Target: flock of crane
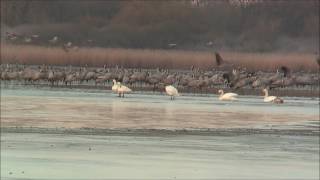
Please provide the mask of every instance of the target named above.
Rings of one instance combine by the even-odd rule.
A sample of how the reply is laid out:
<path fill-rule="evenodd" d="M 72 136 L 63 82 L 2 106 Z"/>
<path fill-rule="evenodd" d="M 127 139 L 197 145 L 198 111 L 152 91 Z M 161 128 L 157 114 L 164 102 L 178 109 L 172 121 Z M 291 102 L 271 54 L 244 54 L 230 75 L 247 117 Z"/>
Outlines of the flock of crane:
<path fill-rule="evenodd" d="M 159 68 L 155 70 L 145 69 L 128 69 L 121 67 L 108 67 L 105 64 L 103 68 L 75 67 L 56 67 L 44 65 L 40 66 L 29 66 L 14 64 L 1 64 L 0 68 L 1 72 L 1 80 L 7 84 L 12 81 L 24 82 L 24 84 L 47 84 L 51 86 L 57 86 L 63 84 L 70 87 L 75 84 L 83 84 L 93 82 L 95 86 L 107 85 L 113 82 L 112 91 L 119 93 L 119 97 L 124 97 L 124 94 L 132 91 L 127 85 L 133 87 L 144 87 L 148 86 L 152 87 L 153 91 L 165 89 L 167 93 L 172 99 L 179 94 L 177 89 L 186 89 L 195 93 L 197 91 L 203 92 L 211 88 L 216 88 L 220 89 L 227 88 L 236 89 L 247 88 L 262 89 L 265 94 L 265 101 L 279 103 L 284 101 L 274 96 L 268 96 L 268 89 L 275 88 L 298 87 L 304 87 L 319 88 L 319 77 L 317 73 L 291 72 L 290 69 L 284 66 L 279 67 L 276 72 L 251 72 L 244 68 L 236 67 L 227 61 L 223 60 L 219 53 L 215 52 L 216 69 L 204 71 L 192 66 L 190 70 L 171 70 Z M 18 39 L 24 39 L 25 42 L 29 43 L 39 38 L 39 35 L 23 36 L 16 33 L 8 32 L 6 34 L 7 39 L 14 41 Z M 236 100 L 237 93 L 224 93 L 223 90 L 219 90 L 220 95 L 219 100 Z M 73 45 L 71 42 L 63 43 L 63 49 L 67 52 L 70 50 L 75 50 L 79 47 Z M 57 44 L 60 38 L 55 36 L 49 40 L 49 44 Z M 320 67 L 320 57 L 317 60 Z M 171 44 L 172 47 L 177 44 Z"/>
<path fill-rule="evenodd" d="M 273 96 L 268 96 L 268 89 L 275 88 L 290 88 L 305 87 L 319 90 L 319 77 L 317 73 L 290 72 L 288 68 L 283 66 L 274 72 L 252 72 L 248 71 L 244 68 L 233 68 L 229 70 L 223 69 L 223 66 L 218 66 L 222 69 L 213 69 L 208 71 L 204 71 L 193 67 L 189 70 L 148 69 L 128 69 L 121 67 L 107 67 L 106 64 L 103 68 L 75 67 L 56 67 L 43 65 L 41 66 L 29 66 L 14 64 L 1 64 L 0 68 L 1 72 L 1 79 L 5 85 L 14 82 L 33 85 L 42 84 L 46 84 L 50 86 L 59 86 L 63 85 L 67 87 L 72 87 L 72 85 L 85 85 L 104 86 L 113 83 L 112 90 L 120 95 L 118 97 L 125 97 L 123 95 L 132 91 L 129 87 L 150 87 L 154 91 L 159 90 L 161 91 L 165 90 L 172 100 L 177 96 L 179 96 L 178 89 L 183 89 L 189 92 L 193 90 L 194 94 L 197 91 L 202 93 L 211 88 L 221 89 L 218 91 L 220 100 L 237 100 L 237 94 L 233 93 L 224 93 L 223 88 L 235 89 L 246 88 L 262 89 L 265 94 L 264 102 L 283 103 L 281 98 Z M 217 54 L 216 60 L 218 65 L 221 64 L 220 54 Z"/>

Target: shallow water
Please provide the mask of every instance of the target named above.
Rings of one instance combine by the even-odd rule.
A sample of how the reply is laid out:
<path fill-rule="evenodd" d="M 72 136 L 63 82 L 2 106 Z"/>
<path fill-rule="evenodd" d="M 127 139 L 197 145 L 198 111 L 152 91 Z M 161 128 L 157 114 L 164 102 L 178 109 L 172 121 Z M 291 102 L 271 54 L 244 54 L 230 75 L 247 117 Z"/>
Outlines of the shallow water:
<path fill-rule="evenodd" d="M 119 98 L 114 94 L 107 90 L 64 89 L 19 87 L 19 88 L 10 88 L 1 89 L 1 123 L 2 127 L 16 127 L 14 126 L 57 128 L 63 127 L 68 128 L 118 128 L 173 129 L 196 128 L 304 128 L 319 129 L 319 99 L 306 98 L 284 97 L 285 104 L 278 105 L 263 102 L 262 97 L 254 96 L 240 96 L 239 101 L 233 102 L 223 102 L 218 100 L 216 95 L 202 96 L 197 96 L 183 95 L 171 101 L 169 96 L 147 92 L 140 92 L 129 94 L 124 98 Z"/>
<path fill-rule="evenodd" d="M 160 179 L 241 179 L 317 179 L 319 175 L 319 136 L 287 136 L 265 135 L 221 136 L 192 136 L 188 135 L 172 136 L 108 136 L 39 134 L 7 133 L 1 135 L 1 177 L 5 179 L 81 179 Z"/>
<path fill-rule="evenodd" d="M 1 124 L 2 128 L 14 129 L 8 133 L 1 133 L 1 179 L 108 179 L 222 179 L 317 179 L 319 175 L 319 137 L 314 135 L 308 136 L 302 135 L 290 136 L 275 134 L 257 134 L 243 135 L 237 134 L 217 135 L 156 134 L 139 134 L 131 133 L 119 135 L 73 135 L 69 133 L 52 134 L 48 133 L 32 133 L 28 132 L 29 127 L 50 128 L 112 128 L 134 128 L 138 129 L 233 128 L 280 129 L 303 129 L 309 131 L 319 130 L 319 99 L 284 97 L 285 104 L 279 105 L 264 103 L 261 97 L 253 96 L 241 96 L 237 102 L 219 102 L 216 95 L 204 96 L 198 96 L 182 95 L 172 102 L 168 96 L 146 92 L 137 92 L 129 95 L 125 98 L 120 98 L 106 90 L 65 89 L 20 87 L 1 89 Z M 26 133 L 20 128 L 9 127 L 25 127 Z"/>

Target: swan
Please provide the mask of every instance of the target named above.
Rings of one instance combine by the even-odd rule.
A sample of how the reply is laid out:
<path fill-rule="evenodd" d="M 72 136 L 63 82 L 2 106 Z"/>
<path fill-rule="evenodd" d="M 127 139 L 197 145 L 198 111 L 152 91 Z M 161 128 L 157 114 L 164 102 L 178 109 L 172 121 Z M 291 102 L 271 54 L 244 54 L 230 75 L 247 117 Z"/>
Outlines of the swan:
<path fill-rule="evenodd" d="M 270 102 L 279 104 L 284 102 L 283 99 L 280 98 L 276 96 L 268 96 L 268 90 L 267 89 L 263 89 L 264 94 L 265 92 L 264 98 L 264 102 Z"/>
<path fill-rule="evenodd" d="M 173 86 L 171 85 L 169 85 L 165 87 L 166 92 L 170 97 L 171 95 L 171 100 L 173 100 L 175 96 L 179 96 L 178 90 Z"/>
<path fill-rule="evenodd" d="M 225 101 L 232 100 L 230 101 L 234 100 L 238 100 L 237 99 L 236 97 L 239 95 L 235 93 L 223 93 L 225 92 L 221 89 L 217 92 L 220 93 L 219 100 Z"/>
<path fill-rule="evenodd" d="M 113 92 L 117 93 L 118 85 L 115 79 L 113 79 L 113 83 L 112 90 Z"/>
<path fill-rule="evenodd" d="M 127 93 L 131 92 L 133 91 L 129 88 L 123 85 L 122 86 L 120 82 L 117 82 L 117 92 L 119 95 L 120 98 L 122 93 L 122 97 L 124 97 L 124 94 Z"/>

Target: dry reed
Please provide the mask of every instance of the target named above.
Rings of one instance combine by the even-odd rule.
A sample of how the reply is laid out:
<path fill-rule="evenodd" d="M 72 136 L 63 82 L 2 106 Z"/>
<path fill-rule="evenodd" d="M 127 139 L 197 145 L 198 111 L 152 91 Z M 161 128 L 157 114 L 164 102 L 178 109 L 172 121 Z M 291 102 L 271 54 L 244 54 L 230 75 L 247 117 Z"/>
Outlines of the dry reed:
<path fill-rule="evenodd" d="M 76 51 L 65 52 L 62 48 L 18 45 L 12 45 L 2 44 L 1 53 L 1 60 L 3 64 L 8 63 L 31 64 L 64 65 L 84 66 L 85 65 L 97 67 L 102 67 L 105 63 L 109 67 L 117 65 L 129 68 L 153 68 L 188 69 L 193 65 L 202 69 L 208 69 L 216 67 L 214 53 L 212 52 L 173 50 L 162 50 L 140 49 L 126 49 L 104 48 L 81 48 Z M 316 54 L 305 54 L 289 53 L 285 54 L 277 53 L 250 53 L 228 52 L 220 52 L 221 56 L 227 61 L 237 66 L 247 67 L 248 69 L 255 70 L 266 70 L 264 71 L 274 70 L 280 66 L 284 65 L 295 71 L 302 70 L 316 72 L 319 70 L 315 60 L 317 56 Z"/>

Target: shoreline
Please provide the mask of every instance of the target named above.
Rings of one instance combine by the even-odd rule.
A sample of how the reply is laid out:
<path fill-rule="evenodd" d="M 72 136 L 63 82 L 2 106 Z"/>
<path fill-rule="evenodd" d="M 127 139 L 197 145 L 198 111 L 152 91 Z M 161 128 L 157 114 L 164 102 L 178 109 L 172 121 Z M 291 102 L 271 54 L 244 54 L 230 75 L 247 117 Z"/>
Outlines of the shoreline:
<path fill-rule="evenodd" d="M 1 133 L 28 133 L 51 134 L 56 134 L 79 135 L 89 135 L 112 136 L 168 136 L 187 135 L 210 136 L 227 136 L 250 135 L 278 135 L 301 136 L 320 136 L 320 128 L 314 129 L 269 129 L 247 128 L 223 128 L 201 129 L 133 129 L 121 128 L 111 129 L 89 128 L 50 128 L 28 127 L 1 127 Z"/>
<path fill-rule="evenodd" d="M 215 94 L 218 95 L 217 91 L 220 89 L 224 89 L 226 91 L 231 91 L 240 95 L 257 96 L 263 96 L 261 89 L 250 89 L 248 88 L 235 90 L 235 89 L 216 87 L 204 89 L 202 92 L 199 90 L 195 90 L 183 88 L 178 87 L 178 92 L 193 96 L 203 96 L 211 94 Z M 19 87 L 42 88 L 48 88 L 49 90 L 62 89 L 60 90 L 66 89 L 70 90 L 74 89 L 95 90 L 106 90 L 111 92 L 112 85 L 104 85 L 106 86 L 98 85 L 99 86 L 91 85 L 84 85 L 86 84 L 79 85 L 65 86 L 67 85 L 52 86 L 43 84 L 29 85 L 24 85 L 14 84 L 6 85 L 1 83 L 1 89 L 9 89 Z M 295 89 L 285 88 L 283 89 L 275 89 L 269 90 L 270 94 L 278 96 L 287 97 L 301 97 L 320 98 L 320 89 L 317 88 L 313 89 Z M 143 86 L 145 87 L 129 87 L 133 90 L 133 94 L 137 93 L 146 92 L 156 94 L 165 94 L 165 91 L 158 88 L 153 92 L 153 87 Z"/>

